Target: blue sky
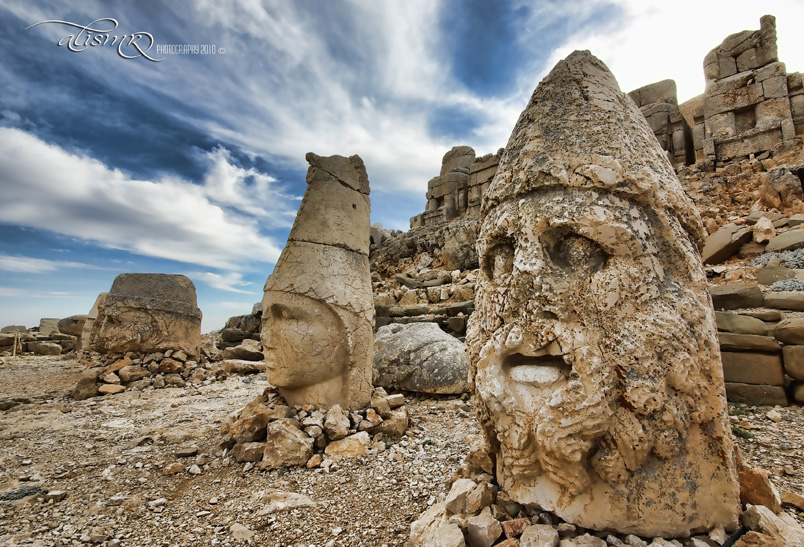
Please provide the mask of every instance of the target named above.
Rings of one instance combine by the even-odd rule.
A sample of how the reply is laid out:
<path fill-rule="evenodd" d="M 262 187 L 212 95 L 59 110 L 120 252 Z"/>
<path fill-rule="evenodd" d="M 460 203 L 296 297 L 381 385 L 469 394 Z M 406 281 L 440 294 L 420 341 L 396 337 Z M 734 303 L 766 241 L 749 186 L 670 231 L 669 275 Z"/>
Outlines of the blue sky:
<path fill-rule="evenodd" d="M 109 289 L 116 274 L 127 272 L 184 273 L 196 283 L 205 332 L 222 326 L 228 316 L 250 312 L 285 242 L 305 186 L 305 152 L 362 156 L 371 182 L 372 220 L 388 228 L 407 229 L 409 218 L 424 210 L 426 182 L 438 173 L 442 154 L 454 145 L 469 144 L 480 155 L 502 148 L 536 84 L 558 60 L 576 49 L 589 49 L 609 65 L 625 91 L 666 78 L 677 79 L 680 101 L 703 92 L 702 59 L 729 33 L 757 28 L 764 12 L 777 15 L 780 57 L 790 72 L 804 70 L 804 50 L 794 27 L 804 18 L 804 5 L 798 0 L 770 0 L 762 3 L 734 1 L 570 0 L 395 0 L 236 0 L 229 2 L 81 1 L 0 0 L 0 247 L 0 324 L 37 325 L 40 317 L 61 317 L 88 312 L 98 293 Z M 120 34 L 147 33 L 154 39 L 149 61 L 130 46 L 83 47 L 86 31 L 70 51 L 67 37 L 81 30 L 61 23 L 32 24 L 52 19 Z M 214 46 L 215 54 L 156 53 L 166 45 Z M 149 38 L 141 34 L 139 44 L 146 49 Z"/>

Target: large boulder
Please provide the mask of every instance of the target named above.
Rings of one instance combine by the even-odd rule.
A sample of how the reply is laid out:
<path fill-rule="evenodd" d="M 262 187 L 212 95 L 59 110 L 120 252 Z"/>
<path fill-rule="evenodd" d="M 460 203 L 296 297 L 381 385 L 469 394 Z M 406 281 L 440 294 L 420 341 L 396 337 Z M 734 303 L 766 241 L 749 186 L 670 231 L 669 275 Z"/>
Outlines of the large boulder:
<path fill-rule="evenodd" d="M 468 364 L 463 343 L 445 333 L 434 323 L 415 323 L 406 325 L 394 324 L 382 327 L 378 330 L 375 340 L 374 384 L 387 388 L 435 394 L 459 394 L 469 390 L 468 371 Z"/>
<path fill-rule="evenodd" d="M 98 307 L 97 317 L 92 324 L 88 349 L 102 353 L 125 353 L 131 351 L 146 353 L 171 350 L 183 350 L 189 357 L 199 356 L 201 341 L 200 327 L 202 314 L 197 305 L 195 288 L 191 280 L 183 275 L 157 274 L 120 274 L 115 280 L 109 293 Z"/>

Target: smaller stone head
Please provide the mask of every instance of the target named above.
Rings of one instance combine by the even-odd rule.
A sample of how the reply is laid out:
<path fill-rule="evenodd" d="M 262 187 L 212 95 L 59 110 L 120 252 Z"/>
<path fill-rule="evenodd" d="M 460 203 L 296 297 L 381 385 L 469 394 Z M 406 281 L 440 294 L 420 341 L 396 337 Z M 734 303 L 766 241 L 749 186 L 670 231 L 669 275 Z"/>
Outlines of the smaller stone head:
<path fill-rule="evenodd" d="M 362 408 L 370 401 L 373 348 L 373 301 L 368 260 L 369 220 L 368 179 L 359 156 L 322 158 L 308 153 L 311 166 L 307 177 L 308 187 L 286 246 L 265 286 L 261 334 L 268 381 L 275 386 L 290 404 L 311 404 L 322 408 L 338 404 L 345 408 Z"/>

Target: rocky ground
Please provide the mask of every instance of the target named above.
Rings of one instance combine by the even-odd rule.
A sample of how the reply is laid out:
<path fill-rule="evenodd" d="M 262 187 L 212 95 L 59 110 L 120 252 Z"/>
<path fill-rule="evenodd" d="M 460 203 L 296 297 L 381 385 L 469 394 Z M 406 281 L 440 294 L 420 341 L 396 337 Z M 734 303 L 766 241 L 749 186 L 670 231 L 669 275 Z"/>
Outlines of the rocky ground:
<path fill-rule="evenodd" d="M 479 433 L 470 404 L 460 398 L 428 398 L 406 395 L 412 426 L 406 436 L 377 454 L 339 463 L 328 470 L 300 468 L 265 472 L 248 464 L 236 464 L 221 448 L 220 424 L 264 389 L 267 382 L 259 375 L 233 377 L 204 386 L 138 391 L 75 402 L 68 395 L 82 366 L 69 358 L 26 357 L 7 360 L 0 368 L 0 488 L 0 546 L 31 545 L 140 545 L 393 546 L 405 544 L 411 522 L 448 492 L 448 482 Z M 734 405 L 731 411 L 746 462 L 770 470 L 778 490 L 804 494 L 804 411 L 799 407 L 771 408 Z M 303 507 L 281 511 L 283 504 Z"/>

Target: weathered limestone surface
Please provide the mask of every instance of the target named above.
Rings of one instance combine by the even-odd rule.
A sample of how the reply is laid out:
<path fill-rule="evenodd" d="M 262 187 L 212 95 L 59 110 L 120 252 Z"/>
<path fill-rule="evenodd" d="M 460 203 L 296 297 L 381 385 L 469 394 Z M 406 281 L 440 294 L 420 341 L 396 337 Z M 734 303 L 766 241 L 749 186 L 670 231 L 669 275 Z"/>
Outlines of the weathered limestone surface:
<path fill-rule="evenodd" d="M 735 528 L 739 511 L 738 488 L 714 318 L 698 250 L 703 238 L 701 221 L 640 111 L 620 89 L 606 66 L 588 52 L 575 52 L 557 66 L 539 85 L 517 123 L 483 203 L 478 253 L 482 272 L 466 340 L 483 429 L 496 461 L 496 477 L 503 491 L 514 501 L 552 511 L 567 521 L 592 529 L 608 529 L 650 537 L 673 537 L 718 527 Z"/>
<path fill-rule="evenodd" d="M 382 327 L 377 332 L 375 343 L 374 383 L 379 386 L 410 391 L 437 394 L 459 394 L 469 391 L 468 370 L 464 344 L 453 337 L 445 333 L 435 323 L 418 323 L 406 325 L 396 324 Z"/>
<path fill-rule="evenodd" d="M 309 153 L 308 186 L 287 243 L 264 289 L 261 337 L 269 381 L 291 405 L 309 404 L 327 408 L 339 403 L 345 409 L 361 409 L 370 402 L 372 388 L 373 338 L 374 307 L 368 257 L 370 238 L 369 213 L 369 183 L 363 162 L 358 155 L 347 158 L 339 156 L 322 157 Z"/>
<path fill-rule="evenodd" d="M 144 353 L 171 350 L 182 350 L 189 356 L 199 356 L 201 341 L 200 327 L 202 314 L 197 305 L 195 288 L 191 280 L 182 275 L 160 274 L 121 274 L 116 277 L 108 294 L 100 296 L 88 315 L 82 338 L 89 344 L 83 348 L 102 353 L 125 353 L 129 351 Z"/>

